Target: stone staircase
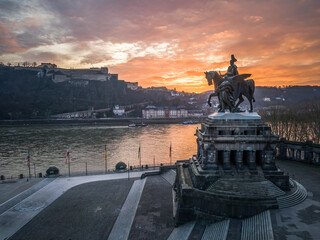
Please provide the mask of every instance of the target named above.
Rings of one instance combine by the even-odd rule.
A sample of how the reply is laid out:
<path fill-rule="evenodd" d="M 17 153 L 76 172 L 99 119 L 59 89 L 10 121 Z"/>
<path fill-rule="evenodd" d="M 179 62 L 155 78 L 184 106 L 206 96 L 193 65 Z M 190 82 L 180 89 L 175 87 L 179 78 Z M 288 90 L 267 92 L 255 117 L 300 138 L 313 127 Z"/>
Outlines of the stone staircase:
<path fill-rule="evenodd" d="M 250 179 L 232 178 L 221 178 L 207 188 L 207 191 L 218 194 L 222 194 L 232 196 L 239 196 L 249 198 L 273 198 L 280 197 L 286 193 L 271 182 L 263 178 Z"/>
<path fill-rule="evenodd" d="M 261 213 L 252 217 L 245 219 L 242 222 L 241 236 L 241 240 L 272 240 L 274 239 L 271 220 L 270 214 L 269 210 Z"/>
<path fill-rule="evenodd" d="M 202 237 L 201 240 L 226 240 L 228 232 L 230 220 L 226 220 L 212 224 L 211 224 L 206 227 Z"/>
<path fill-rule="evenodd" d="M 299 183 L 295 181 L 294 181 L 297 187 L 295 191 L 295 192 L 290 195 L 279 197 L 277 199 L 279 207 L 279 209 L 291 207 L 296 205 L 304 201 L 307 197 L 307 190 Z"/>

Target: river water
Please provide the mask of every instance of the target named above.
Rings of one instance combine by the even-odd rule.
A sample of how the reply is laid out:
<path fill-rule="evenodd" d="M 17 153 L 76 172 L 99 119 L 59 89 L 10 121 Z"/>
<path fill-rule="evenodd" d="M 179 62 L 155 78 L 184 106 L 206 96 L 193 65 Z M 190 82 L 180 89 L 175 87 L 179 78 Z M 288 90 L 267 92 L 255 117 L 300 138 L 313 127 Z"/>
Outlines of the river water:
<path fill-rule="evenodd" d="M 140 143 L 141 149 L 141 161 L 143 165 L 153 166 L 155 157 L 156 166 L 162 163 L 170 163 L 169 149 L 172 142 L 172 162 L 187 159 L 196 153 L 196 137 L 194 136 L 196 129 L 201 125 L 165 124 L 158 124 L 145 127 L 131 128 L 124 126 L 105 126 L 95 125 L 89 126 L 81 125 L 77 126 L 61 125 L 50 126 L 0 127 L 0 175 L 7 177 L 16 177 L 20 174 L 28 175 L 27 160 L 27 152 L 30 151 L 31 173 L 34 174 L 34 164 L 36 168 L 36 173 L 42 172 L 44 174 L 47 168 L 51 166 L 57 166 L 62 174 L 66 174 L 68 170 L 67 164 L 65 164 L 67 149 L 69 147 L 71 163 L 71 172 L 85 172 L 86 161 L 88 172 L 105 171 L 104 153 L 105 143 L 107 146 L 107 169 L 114 169 L 116 163 L 122 161 L 137 166 L 139 165 L 138 151 Z"/>

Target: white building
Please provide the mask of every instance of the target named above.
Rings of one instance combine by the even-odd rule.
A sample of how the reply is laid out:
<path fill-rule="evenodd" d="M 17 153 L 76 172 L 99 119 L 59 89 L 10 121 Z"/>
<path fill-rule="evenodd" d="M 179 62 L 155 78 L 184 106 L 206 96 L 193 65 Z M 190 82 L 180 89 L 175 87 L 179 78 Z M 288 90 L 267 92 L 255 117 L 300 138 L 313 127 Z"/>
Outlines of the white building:
<path fill-rule="evenodd" d="M 148 118 L 146 119 L 155 118 L 181 118 L 186 117 L 188 116 L 188 112 L 184 106 L 174 107 L 161 107 L 151 106 L 147 106 L 146 108 L 142 110 L 142 114 L 143 118 Z"/>
<path fill-rule="evenodd" d="M 123 106 L 115 105 L 113 108 L 113 113 L 118 116 L 122 116 L 125 112 L 125 108 Z"/>
<path fill-rule="evenodd" d="M 126 82 L 127 88 L 131 89 L 132 90 L 137 90 L 139 86 L 138 87 L 138 82 Z"/>

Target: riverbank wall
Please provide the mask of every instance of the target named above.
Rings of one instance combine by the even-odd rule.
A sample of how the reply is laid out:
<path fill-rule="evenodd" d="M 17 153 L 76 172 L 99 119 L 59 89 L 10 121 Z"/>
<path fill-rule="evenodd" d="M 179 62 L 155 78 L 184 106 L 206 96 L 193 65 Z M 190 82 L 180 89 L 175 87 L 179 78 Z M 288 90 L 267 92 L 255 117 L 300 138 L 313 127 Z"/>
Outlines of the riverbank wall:
<path fill-rule="evenodd" d="M 58 124 L 65 125 L 103 125 L 122 126 L 126 126 L 133 123 L 138 124 L 144 123 L 147 124 L 181 124 L 186 121 L 190 121 L 198 123 L 201 123 L 208 117 L 206 116 L 202 117 L 192 118 L 160 118 L 154 119 L 132 118 L 111 118 L 89 119 L 36 119 L 14 120 L 0 120 L 0 126 L 19 126 L 50 125 L 60 125 Z"/>

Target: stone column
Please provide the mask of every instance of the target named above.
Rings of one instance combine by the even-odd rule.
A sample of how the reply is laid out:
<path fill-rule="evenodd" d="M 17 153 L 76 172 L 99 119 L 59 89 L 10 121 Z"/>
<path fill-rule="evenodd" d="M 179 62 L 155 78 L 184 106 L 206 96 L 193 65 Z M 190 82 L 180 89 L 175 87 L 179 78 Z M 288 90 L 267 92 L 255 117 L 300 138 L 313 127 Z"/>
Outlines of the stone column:
<path fill-rule="evenodd" d="M 294 153 L 294 149 L 290 148 L 289 153 L 289 158 L 292 159 L 293 159 Z"/>
<path fill-rule="evenodd" d="M 286 159 L 286 148 L 284 144 L 282 145 L 280 145 L 279 148 L 279 152 L 278 159 L 282 159 L 282 160 Z"/>
<path fill-rule="evenodd" d="M 296 160 L 300 161 L 301 159 L 301 150 L 295 150 L 297 151 L 296 154 Z"/>
<path fill-rule="evenodd" d="M 256 168 L 256 151 L 250 151 L 249 154 L 249 159 L 248 163 L 250 171 L 251 170 L 255 170 Z"/>
<path fill-rule="evenodd" d="M 306 143 L 306 147 L 304 149 L 304 160 L 309 163 L 312 163 L 313 161 L 312 143 L 312 141 L 307 141 Z"/>
<path fill-rule="evenodd" d="M 314 162 L 315 164 L 319 164 L 320 160 L 320 154 L 319 153 L 315 153 L 315 158 Z"/>
<path fill-rule="evenodd" d="M 225 150 L 224 152 L 223 150 L 223 166 L 224 170 L 231 170 L 230 157 L 230 151 Z"/>
<path fill-rule="evenodd" d="M 236 165 L 237 169 L 238 169 L 242 170 L 243 168 L 243 151 L 236 151 Z"/>

